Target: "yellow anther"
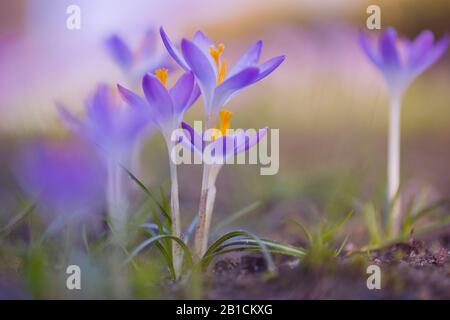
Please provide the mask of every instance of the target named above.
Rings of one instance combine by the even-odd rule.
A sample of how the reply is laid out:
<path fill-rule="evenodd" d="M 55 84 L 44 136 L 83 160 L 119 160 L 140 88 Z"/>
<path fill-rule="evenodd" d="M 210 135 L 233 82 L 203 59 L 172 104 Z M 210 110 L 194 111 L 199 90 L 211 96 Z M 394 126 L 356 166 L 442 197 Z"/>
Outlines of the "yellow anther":
<path fill-rule="evenodd" d="M 218 74 L 217 83 L 217 85 L 223 82 L 226 76 L 227 72 L 226 65 L 226 60 L 222 61 Z"/>
<path fill-rule="evenodd" d="M 214 60 L 215 61 L 217 70 L 219 70 L 220 66 L 220 57 L 225 47 L 224 44 L 219 44 L 217 48 L 213 45 L 210 45 L 209 47 L 210 53 Z"/>
<path fill-rule="evenodd" d="M 220 58 L 222 54 L 225 47 L 223 44 L 219 44 L 217 48 L 213 45 L 209 46 L 210 53 L 215 62 L 218 76 L 217 79 L 217 84 L 219 84 L 223 82 L 226 76 L 226 71 L 227 73 L 226 66 L 226 62 L 221 60 Z"/>
<path fill-rule="evenodd" d="M 161 82 L 164 86 L 167 86 L 168 70 L 169 69 L 164 68 L 160 68 L 155 71 L 155 75 Z"/>
<path fill-rule="evenodd" d="M 220 132 L 221 130 L 222 135 L 226 135 L 227 130 L 230 129 L 231 125 L 231 118 L 233 114 L 233 113 L 227 110 L 223 109 L 222 109 L 219 114 L 221 121 Z"/>
<path fill-rule="evenodd" d="M 227 110 L 223 109 L 219 112 L 220 120 L 220 129 L 217 128 L 217 125 L 214 125 L 214 127 L 212 130 L 211 138 L 212 140 L 213 141 L 222 136 L 226 135 L 228 129 L 230 129 L 231 125 L 231 118 L 233 114 L 233 113 Z"/>

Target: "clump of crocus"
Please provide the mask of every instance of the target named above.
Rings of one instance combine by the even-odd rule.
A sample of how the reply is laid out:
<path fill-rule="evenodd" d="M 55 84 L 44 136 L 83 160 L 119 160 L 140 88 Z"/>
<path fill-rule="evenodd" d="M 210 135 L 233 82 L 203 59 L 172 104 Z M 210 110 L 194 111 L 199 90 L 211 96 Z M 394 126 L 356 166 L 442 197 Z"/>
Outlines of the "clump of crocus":
<path fill-rule="evenodd" d="M 143 76 L 148 72 L 152 73 L 158 69 L 163 68 L 171 69 L 171 65 L 167 52 L 160 50 L 157 39 L 157 31 L 153 29 L 149 29 L 139 42 L 136 48 L 132 48 L 127 44 L 123 38 L 116 34 L 112 35 L 107 39 L 106 44 L 108 51 L 115 62 L 121 69 L 128 80 L 128 85 L 135 89 L 137 89 Z"/>
<path fill-rule="evenodd" d="M 433 33 L 429 31 L 423 31 L 412 41 L 402 38 L 398 38 L 396 31 L 392 28 L 387 28 L 381 35 L 376 43 L 371 41 L 369 37 L 363 33 L 360 34 L 359 41 L 362 48 L 365 53 L 371 61 L 379 70 L 382 74 L 388 87 L 390 98 L 390 116 L 388 140 L 388 184 L 387 193 L 388 205 L 392 209 L 391 213 L 393 218 L 392 225 L 393 230 L 396 232 L 399 226 L 400 214 L 400 197 L 398 197 L 400 181 L 400 119 L 402 100 L 404 94 L 410 84 L 416 77 L 427 69 L 440 58 L 448 46 L 449 42 L 449 37 L 445 36 L 435 43 Z"/>
<path fill-rule="evenodd" d="M 229 159 L 236 156 L 241 153 L 245 152 L 257 144 L 266 134 L 269 128 L 264 128 L 252 134 L 249 130 L 237 130 L 232 132 L 231 128 L 231 112 L 223 109 L 220 113 L 221 123 L 220 128 L 209 130 L 209 132 L 197 132 L 185 122 L 182 126 L 187 133 L 183 138 L 182 143 L 198 157 L 203 160 L 204 163 L 208 168 L 209 177 L 207 183 L 207 197 L 204 201 L 200 201 L 200 205 L 206 206 L 199 210 L 198 225 L 195 237 L 195 254 L 197 258 L 201 258 L 205 253 L 207 248 L 210 228 L 216 193 L 216 179 L 223 165 L 227 163 Z"/>
<path fill-rule="evenodd" d="M 122 166 L 128 166 L 130 161 L 130 152 L 141 134 L 147 129 L 149 123 L 147 114 L 139 109 L 134 110 L 122 102 L 116 90 L 106 85 L 99 85 L 93 96 L 88 99 L 85 105 L 86 118 L 82 120 L 76 117 L 63 106 L 59 106 L 60 114 L 66 125 L 77 135 L 95 145 L 106 164 L 108 177 L 106 190 L 109 216 L 111 224 L 117 240 L 121 243 L 125 242 L 127 216 L 126 212 L 128 206 L 126 194 L 123 189 L 124 177 Z"/>
<path fill-rule="evenodd" d="M 228 68 L 227 62 L 222 58 L 225 47 L 222 43 L 217 45 L 200 30 L 195 33 L 192 40 L 182 39 L 181 44 L 181 53 L 169 38 L 162 27 L 160 33 L 163 41 L 169 53 L 184 70 L 192 70 L 203 96 L 205 116 L 205 131 L 213 127 L 219 112 L 231 98 L 244 88 L 261 80 L 266 77 L 278 67 L 286 59 L 283 55 L 272 58 L 260 65 L 259 61 L 263 43 L 259 40 L 249 48 L 238 60 L 232 68 Z M 216 192 L 209 188 L 215 184 L 209 182 L 214 176 L 214 170 L 210 172 L 211 167 L 205 163 L 204 167 L 198 217 L 199 221 L 196 233 L 196 238 L 202 238 L 200 247 L 196 248 L 197 253 L 202 252 L 207 235 L 203 231 L 207 222 L 199 219 L 206 216 L 207 202 L 214 203 L 214 197 L 210 199 L 208 194 Z"/>
<path fill-rule="evenodd" d="M 143 77 L 142 86 L 145 99 L 125 88 L 119 85 L 118 88 L 123 97 L 129 104 L 139 108 L 148 114 L 150 120 L 161 132 L 166 142 L 169 154 L 169 158 L 171 182 L 171 209 L 172 235 L 182 239 L 180 219 L 178 191 L 178 184 L 176 164 L 170 160 L 170 153 L 176 143 L 171 137 L 173 132 L 180 127 L 185 112 L 196 100 L 200 93 L 192 73 L 188 72 L 182 75 L 172 88 L 167 88 L 168 69 L 157 69 L 154 75 L 149 73 Z M 175 272 L 178 278 L 181 270 L 183 259 L 183 252 L 179 245 L 174 243 L 172 247 L 173 253 L 173 261 Z"/>

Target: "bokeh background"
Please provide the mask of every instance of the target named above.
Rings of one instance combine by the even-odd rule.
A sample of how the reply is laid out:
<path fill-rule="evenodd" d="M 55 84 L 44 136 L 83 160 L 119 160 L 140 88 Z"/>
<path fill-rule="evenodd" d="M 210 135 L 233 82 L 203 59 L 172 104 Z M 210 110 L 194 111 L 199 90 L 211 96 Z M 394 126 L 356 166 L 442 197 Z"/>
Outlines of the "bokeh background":
<path fill-rule="evenodd" d="M 55 101 L 62 101 L 75 112 L 82 112 L 83 101 L 99 82 L 127 84 L 127 80 L 106 50 L 105 41 L 112 33 L 118 33 L 131 44 L 136 44 L 147 29 L 163 26 L 173 40 L 191 36 L 196 29 L 203 29 L 214 41 L 226 44 L 225 54 L 231 63 L 257 39 L 264 40 L 262 60 L 284 53 L 288 58 L 271 76 L 239 94 L 227 107 L 234 112 L 233 127 L 268 127 L 280 129 L 280 172 L 274 176 L 260 176 L 258 166 L 232 166 L 224 169 L 219 177 L 215 219 L 220 220 L 228 214 L 259 200 L 262 205 L 251 215 L 238 222 L 239 226 L 276 239 L 287 240 L 293 238 L 285 224 L 286 219 L 294 217 L 308 221 L 340 217 L 355 206 L 355 202 L 374 202 L 379 208 L 383 206 L 386 170 L 387 94 L 382 78 L 362 53 L 357 42 L 358 31 L 365 29 L 367 5 L 376 4 L 381 7 L 382 26 L 393 26 L 404 35 L 414 38 L 422 29 L 431 29 L 437 37 L 450 32 L 450 1 L 398 0 L 394 1 L 332 0 L 325 1 L 301 0 L 235 0 L 219 1 L 203 0 L 131 1 L 105 0 L 38 1 L 2 0 L 0 4 L 0 223 L 5 224 L 20 206 L 21 192 L 14 174 L 17 153 L 22 145 L 35 138 L 56 139 L 63 144 L 67 134 L 56 112 Z M 449 198 L 450 192 L 450 55 L 448 51 L 439 62 L 415 81 L 406 93 L 402 116 L 402 191 L 407 197 L 428 190 L 431 199 Z M 156 134 L 144 144 L 142 155 L 143 168 L 138 177 L 151 187 L 168 186 L 168 166 L 162 137 Z M 183 166 L 180 171 L 180 198 L 185 224 L 189 223 L 197 208 L 201 177 L 201 167 Z M 81 7 L 81 30 L 67 30 L 66 25 L 66 7 L 75 3 Z M 357 217 L 352 227 L 354 241 L 364 243 L 364 228 L 359 228 Z M 186 117 L 190 121 L 201 118 L 202 107 L 200 99 Z"/>

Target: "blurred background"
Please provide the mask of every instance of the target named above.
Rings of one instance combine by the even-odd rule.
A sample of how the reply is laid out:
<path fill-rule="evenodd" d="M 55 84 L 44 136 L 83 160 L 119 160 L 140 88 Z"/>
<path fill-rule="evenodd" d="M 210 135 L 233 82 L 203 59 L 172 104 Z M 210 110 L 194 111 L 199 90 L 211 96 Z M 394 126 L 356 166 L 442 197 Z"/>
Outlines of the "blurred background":
<path fill-rule="evenodd" d="M 55 101 L 61 101 L 75 112 L 82 114 L 84 100 L 99 82 L 129 85 L 129 81 L 106 49 L 105 41 L 111 34 L 118 34 L 135 47 L 148 29 L 163 26 L 173 41 L 190 36 L 199 28 L 217 43 L 225 43 L 225 54 L 230 64 L 253 43 L 260 38 L 264 41 L 262 61 L 283 53 L 288 58 L 272 75 L 239 94 L 227 107 L 234 112 L 232 127 L 268 127 L 280 129 L 280 172 L 274 176 L 260 176 L 258 166 L 231 166 L 224 169 L 218 179 L 217 220 L 257 200 L 262 204 L 253 215 L 239 222 L 240 226 L 277 239 L 288 240 L 290 236 L 284 222 L 291 217 L 313 220 L 322 216 L 340 217 L 354 206 L 355 201 L 369 201 L 383 207 L 386 169 L 387 91 L 380 75 L 361 52 L 357 40 L 358 31 L 365 30 L 367 5 L 376 4 L 381 7 L 381 22 L 383 27 L 392 26 L 407 37 L 414 37 L 422 30 L 431 29 L 437 37 L 450 32 L 450 1 L 398 0 L 394 1 L 332 0 L 317 1 L 309 0 L 232 0 L 222 1 L 200 0 L 131 1 L 105 0 L 41 0 L 37 1 L 1 0 L 0 9 L 0 222 L 5 223 L 17 211 L 20 191 L 12 168 L 20 146 L 37 137 L 48 139 L 64 139 L 66 130 L 57 115 Z M 450 55 L 449 51 L 434 66 L 415 81 L 406 93 L 402 116 L 402 189 L 405 194 L 417 194 L 427 189 L 432 199 L 449 198 L 450 192 Z M 142 155 L 143 168 L 138 177 L 151 187 L 168 186 L 167 159 L 162 137 L 156 134 L 144 144 Z M 189 223 L 197 208 L 201 177 L 201 167 L 183 166 L 180 171 L 180 199 L 185 222 Z M 81 30 L 66 29 L 66 8 L 72 4 L 80 5 L 81 13 Z M 202 118 L 202 103 L 200 99 L 187 114 L 188 121 Z M 355 225 L 353 238 L 363 237 L 364 230 Z M 165 51 L 158 37 L 158 50 Z"/>

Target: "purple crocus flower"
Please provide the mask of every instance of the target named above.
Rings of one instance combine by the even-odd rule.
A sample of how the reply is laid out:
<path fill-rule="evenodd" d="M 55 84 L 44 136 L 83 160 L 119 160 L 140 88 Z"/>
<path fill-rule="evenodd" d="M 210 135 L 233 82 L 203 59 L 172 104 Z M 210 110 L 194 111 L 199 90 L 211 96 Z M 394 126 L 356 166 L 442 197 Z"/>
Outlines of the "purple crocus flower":
<path fill-rule="evenodd" d="M 137 108 L 135 109 L 120 102 L 120 97 L 108 86 L 103 84 L 98 86 L 93 96 L 88 99 L 85 105 L 86 119 L 82 120 L 76 117 L 63 106 L 59 106 L 60 115 L 68 127 L 79 136 L 95 144 L 104 152 L 109 159 L 113 159 L 122 164 L 127 165 L 130 157 L 130 151 L 140 136 L 148 127 L 148 115 Z"/>
<path fill-rule="evenodd" d="M 153 29 L 149 29 L 134 50 L 130 47 L 123 38 L 116 34 L 110 36 L 106 42 L 106 46 L 110 54 L 116 63 L 128 77 L 131 86 L 139 82 L 143 75 L 147 72 L 153 73 L 156 70 L 160 68 L 166 68 L 171 69 L 172 65 L 166 52 L 160 50 L 157 41 L 157 32 Z"/>
<path fill-rule="evenodd" d="M 259 129 L 255 134 L 251 135 L 249 130 L 238 130 L 232 134 L 223 135 L 219 133 L 217 138 L 214 137 L 214 131 L 212 134 L 212 143 L 207 144 L 210 140 L 204 132 L 200 133 L 196 131 L 187 123 L 183 122 L 182 127 L 188 134 L 180 141 L 197 156 L 208 162 L 208 164 L 220 166 L 226 163 L 228 159 L 248 150 L 257 144 L 267 134 L 268 128 Z M 211 154 L 205 155 L 205 148 L 211 151 Z"/>
<path fill-rule="evenodd" d="M 141 110 L 145 110 L 153 123 L 161 132 L 164 137 L 167 144 L 170 159 L 170 154 L 176 143 L 172 138 L 173 132 L 180 127 L 184 114 L 192 105 L 200 95 L 200 90 L 195 83 L 195 79 L 192 72 L 186 72 L 180 77 L 173 87 L 168 90 L 167 85 L 168 69 L 158 69 L 154 74 L 146 74 L 143 79 L 142 84 L 145 99 L 118 84 L 118 88 L 124 99 L 130 104 L 135 106 Z M 169 161 L 171 184 L 171 206 L 172 236 L 182 238 L 181 229 L 181 221 L 179 204 L 177 170 L 175 162 Z M 176 277 L 180 277 L 183 258 L 183 249 L 177 244 L 172 244 L 173 265 Z"/>
<path fill-rule="evenodd" d="M 196 32 L 192 40 L 182 39 L 181 46 L 181 53 L 178 49 L 170 40 L 161 26 L 160 32 L 163 42 L 169 53 L 178 64 L 186 71 L 191 70 L 194 74 L 204 97 L 206 118 L 209 123 L 210 128 L 220 109 L 238 92 L 244 88 L 266 77 L 280 65 L 284 60 L 286 56 L 278 56 L 258 65 L 263 43 L 259 40 L 249 48 L 240 58 L 233 68 L 232 67 L 228 73 L 227 68 L 226 61 L 221 58 L 224 48 L 223 44 L 215 46 L 214 42 L 201 31 Z"/>
<path fill-rule="evenodd" d="M 361 46 L 363 50 L 368 57 L 382 73 L 385 79 L 390 95 L 389 121 L 388 144 L 388 154 L 387 165 L 388 169 L 387 178 L 388 183 L 387 190 L 387 199 L 388 205 L 392 219 L 392 232 L 399 233 L 401 214 L 401 198 L 399 194 L 400 180 L 400 137 L 401 113 L 402 99 L 405 92 L 411 82 L 440 58 L 445 51 L 449 44 L 449 36 L 444 36 L 435 44 L 432 31 L 423 31 L 412 41 L 403 38 L 399 39 L 394 28 L 387 28 L 382 34 L 376 44 L 371 41 L 365 34 L 361 33 L 359 40 Z"/>
<path fill-rule="evenodd" d="M 68 223 L 72 223 L 92 221 L 99 221 L 104 200 L 103 191 L 105 180 L 105 173 L 104 166 L 95 155 L 85 146 L 72 142 L 48 142 L 39 141 L 26 146 L 18 156 L 14 165 L 14 169 L 20 185 L 27 195 L 35 199 L 44 219 L 51 227 L 51 231 L 55 231 Z"/>
<path fill-rule="evenodd" d="M 401 95 L 415 78 L 427 69 L 439 59 L 448 47 L 450 38 L 445 35 L 440 40 L 435 43 L 433 33 L 428 30 L 421 32 L 413 41 L 403 38 L 399 38 L 395 29 L 391 27 L 383 32 L 376 43 L 365 34 L 360 32 L 359 42 L 364 52 L 374 65 L 380 70 L 384 77 L 391 94 L 392 95 Z"/>
<path fill-rule="evenodd" d="M 232 157 L 246 151 L 255 145 L 267 134 L 268 128 L 264 128 L 252 135 L 246 130 L 239 130 L 234 133 L 229 132 L 231 113 L 223 109 L 220 113 L 221 123 L 220 129 L 209 129 L 205 132 L 199 133 L 186 123 L 182 123 L 182 127 L 187 134 L 181 135 L 181 143 L 204 161 L 204 173 L 205 177 L 203 182 L 197 228 L 195 236 L 195 256 L 202 257 L 205 253 L 207 248 L 208 236 L 210 228 L 216 193 L 216 179 L 223 165 Z"/>
<path fill-rule="evenodd" d="M 180 127 L 184 114 L 192 105 L 196 101 L 200 94 L 199 86 L 196 86 L 194 76 L 192 72 L 187 72 L 180 77 L 173 87 L 168 90 L 167 86 L 168 69 L 157 69 L 155 75 L 147 74 L 143 77 L 142 84 L 145 99 L 119 84 L 118 89 L 125 101 L 147 114 L 148 118 L 161 132 L 168 143 L 170 144 L 171 136 L 173 131 Z"/>
<path fill-rule="evenodd" d="M 126 240 L 126 226 L 127 220 L 128 198 L 124 188 L 126 175 L 120 166 L 129 166 L 133 148 L 148 127 L 149 121 L 148 114 L 137 108 L 121 103 L 120 96 L 111 88 L 105 85 L 100 85 L 93 96 L 89 98 L 85 106 L 87 116 L 85 120 L 81 120 L 73 115 L 65 107 L 59 107 L 60 113 L 67 126 L 79 136 L 92 143 L 98 147 L 107 167 L 107 184 L 105 190 L 107 199 L 109 216 L 115 238 L 122 246 Z"/>

